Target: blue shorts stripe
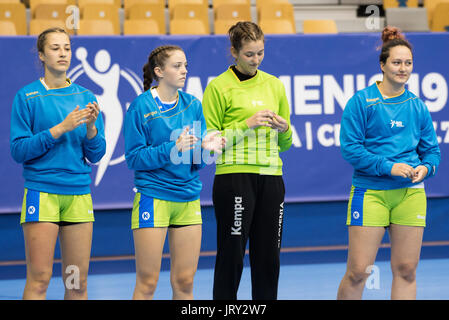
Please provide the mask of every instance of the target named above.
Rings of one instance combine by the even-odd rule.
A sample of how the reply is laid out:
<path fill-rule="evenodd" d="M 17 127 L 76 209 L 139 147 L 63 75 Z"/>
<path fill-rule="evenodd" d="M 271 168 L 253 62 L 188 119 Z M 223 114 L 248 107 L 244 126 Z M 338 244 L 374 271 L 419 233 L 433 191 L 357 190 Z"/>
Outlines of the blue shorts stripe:
<path fill-rule="evenodd" d="M 363 226 L 363 208 L 365 192 L 368 190 L 366 188 L 362 188 L 354 187 L 352 200 L 351 207 L 351 225 L 358 226 Z"/>
<path fill-rule="evenodd" d="M 27 189 L 26 202 L 26 213 L 25 222 L 39 222 L 40 193 L 39 191 L 31 190 Z"/>
<path fill-rule="evenodd" d="M 139 203 L 139 226 L 140 228 L 145 227 L 154 227 L 154 198 L 145 196 L 146 195 L 141 194 L 140 200 Z"/>

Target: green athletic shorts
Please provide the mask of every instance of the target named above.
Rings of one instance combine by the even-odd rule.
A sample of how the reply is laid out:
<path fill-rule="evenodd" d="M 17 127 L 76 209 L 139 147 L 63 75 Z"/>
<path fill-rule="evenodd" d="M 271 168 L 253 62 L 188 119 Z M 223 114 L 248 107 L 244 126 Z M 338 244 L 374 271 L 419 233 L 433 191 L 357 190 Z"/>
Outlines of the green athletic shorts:
<path fill-rule="evenodd" d="M 385 227 L 391 224 L 410 226 L 420 226 L 425 227 L 426 223 L 426 206 L 427 202 L 424 188 L 407 188 L 388 190 L 375 190 L 356 187 L 352 186 L 348 205 L 347 216 L 347 225 L 354 226 L 381 226 Z"/>
<path fill-rule="evenodd" d="M 25 188 L 25 190 L 21 213 L 20 223 L 33 222 L 94 222 L 93 206 L 91 196 L 90 194 L 78 195 L 70 195 L 54 194 L 36 191 Z"/>
<path fill-rule="evenodd" d="M 187 202 L 177 202 L 158 199 L 146 196 L 138 192 L 135 197 L 133 205 L 131 227 L 132 229 L 162 227 L 181 226 L 202 224 L 200 200 L 199 199 Z"/>

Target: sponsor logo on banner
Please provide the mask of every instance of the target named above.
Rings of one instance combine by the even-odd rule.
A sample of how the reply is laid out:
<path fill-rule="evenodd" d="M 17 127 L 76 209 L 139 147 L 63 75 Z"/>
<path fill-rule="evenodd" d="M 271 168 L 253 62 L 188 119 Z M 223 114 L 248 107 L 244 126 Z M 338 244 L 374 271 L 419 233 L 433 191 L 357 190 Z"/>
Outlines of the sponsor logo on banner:
<path fill-rule="evenodd" d="M 86 77 L 97 86 L 88 85 L 88 89 L 98 87 L 98 90 L 92 90 L 97 98 L 103 116 L 106 144 L 106 151 L 104 157 L 95 165 L 98 165 L 94 182 L 95 186 L 99 185 L 106 172 L 108 167 L 119 164 L 125 160 L 124 152 L 124 148 L 117 148 L 123 128 L 124 116 L 132 101 L 120 101 L 119 94 L 123 87 L 128 86 L 127 90 L 132 90 L 134 96 L 131 100 L 140 95 L 143 91 L 142 83 L 138 76 L 131 70 L 125 67 L 111 61 L 111 55 L 107 50 L 102 49 L 92 53 L 94 56 L 94 62 L 92 66 L 87 59 L 90 53 L 85 47 L 80 47 L 75 50 L 76 59 L 81 62 L 68 72 L 68 77 L 74 82 L 81 77 Z M 120 154 L 116 155 L 116 149 L 120 150 Z"/>

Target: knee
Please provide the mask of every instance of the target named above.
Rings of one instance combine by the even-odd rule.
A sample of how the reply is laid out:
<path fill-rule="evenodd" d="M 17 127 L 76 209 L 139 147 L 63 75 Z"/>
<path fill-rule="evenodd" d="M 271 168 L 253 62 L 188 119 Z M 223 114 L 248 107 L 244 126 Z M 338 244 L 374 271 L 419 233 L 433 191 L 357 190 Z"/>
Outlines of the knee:
<path fill-rule="evenodd" d="M 137 274 L 136 285 L 136 287 L 143 295 L 148 296 L 152 296 L 154 293 L 156 289 L 159 276 L 159 274 L 157 273 L 142 273 L 142 272 Z"/>
<path fill-rule="evenodd" d="M 404 263 L 400 263 L 392 265 L 392 268 L 393 276 L 402 278 L 403 279 L 408 282 L 414 282 L 416 277 L 416 273 L 417 263 L 411 262 L 402 262 Z"/>
<path fill-rule="evenodd" d="M 47 290 L 50 280 L 52 276 L 52 270 L 43 270 L 41 271 L 33 271 L 28 274 L 28 276 L 27 281 L 30 289 L 34 292 L 38 294 L 44 294 Z"/>
<path fill-rule="evenodd" d="M 87 275 L 82 275 L 78 277 L 80 278 L 67 278 L 65 279 L 65 283 L 66 293 L 73 297 L 83 297 L 86 295 L 87 291 Z"/>
<path fill-rule="evenodd" d="M 188 293 L 192 292 L 193 288 L 193 285 L 194 273 L 190 272 L 184 272 L 179 274 L 172 276 L 171 281 L 173 289 L 184 293 Z"/>
<path fill-rule="evenodd" d="M 346 275 L 347 278 L 352 286 L 356 286 L 365 283 L 366 279 L 367 279 L 371 273 L 367 272 L 367 267 L 360 266 L 356 266 L 347 270 Z"/>

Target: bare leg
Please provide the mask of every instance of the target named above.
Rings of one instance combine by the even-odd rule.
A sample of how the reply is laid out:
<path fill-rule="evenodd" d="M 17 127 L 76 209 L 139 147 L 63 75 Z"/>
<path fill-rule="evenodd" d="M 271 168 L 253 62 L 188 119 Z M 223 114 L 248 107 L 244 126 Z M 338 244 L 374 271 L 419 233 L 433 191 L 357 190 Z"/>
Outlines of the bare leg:
<path fill-rule="evenodd" d="M 82 223 L 64 226 L 60 226 L 60 241 L 62 260 L 62 277 L 64 282 L 65 290 L 64 300 L 82 300 L 87 299 L 87 280 L 91 250 L 93 223 L 91 222 L 86 223 Z"/>
<path fill-rule="evenodd" d="M 152 299 L 157 285 L 160 271 L 163 248 L 167 231 L 167 228 L 142 228 L 133 230 L 134 243 L 135 247 L 136 267 L 136 284 L 133 296 L 134 300 Z"/>
<path fill-rule="evenodd" d="M 169 238 L 171 261 L 171 270 L 170 275 L 173 292 L 173 299 L 176 300 L 186 299 L 193 300 L 193 281 L 197 268 L 201 244 L 202 227 L 200 224 L 176 228 L 169 228 Z"/>
<path fill-rule="evenodd" d="M 27 270 L 27 277 L 22 299 L 31 299 L 35 300 L 40 299 L 45 299 L 48 286 L 52 275 L 52 271 L 54 256 L 54 250 L 58 234 L 59 227 L 57 224 L 46 222 L 31 222 L 22 224 L 24 233 Z"/>
<path fill-rule="evenodd" d="M 391 264 L 393 275 L 393 281 L 392 286 L 391 299 L 416 299 L 416 270 L 418 265 L 422 243 L 424 227 L 404 226 L 392 224 L 390 226 L 391 252 Z"/>
<path fill-rule="evenodd" d="M 361 299 L 366 280 L 370 274 L 367 272 L 367 268 L 374 264 L 378 249 L 385 232 L 385 227 L 371 227 L 349 226 L 349 244 L 347 265 L 347 269 L 338 289 L 337 299 Z"/>

